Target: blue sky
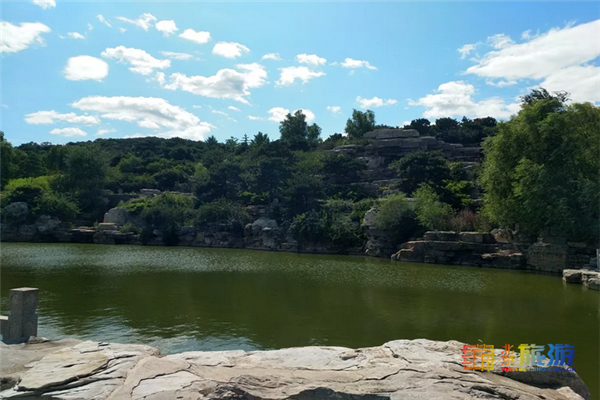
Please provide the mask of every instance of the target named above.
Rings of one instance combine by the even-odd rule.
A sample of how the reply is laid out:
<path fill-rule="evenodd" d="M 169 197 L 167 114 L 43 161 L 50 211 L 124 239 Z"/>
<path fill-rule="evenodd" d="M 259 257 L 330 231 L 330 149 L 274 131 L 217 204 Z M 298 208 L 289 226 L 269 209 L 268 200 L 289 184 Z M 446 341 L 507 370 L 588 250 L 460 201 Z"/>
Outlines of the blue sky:
<path fill-rule="evenodd" d="M 540 85 L 552 90 L 569 90 L 574 101 L 600 102 L 600 6 L 598 2 L 509 2 L 495 3 L 453 2 L 335 3 L 293 2 L 234 3 L 164 2 L 124 2 L 39 0 L 1 2 L 1 128 L 12 144 L 47 141 L 57 143 L 111 137 L 117 138 L 139 136 L 184 137 L 199 140 L 213 134 L 220 140 L 263 132 L 278 138 L 278 122 L 286 112 L 302 109 L 323 129 L 323 137 L 342 131 L 353 108 L 374 110 L 378 124 L 399 125 L 418 117 L 494 117 L 505 119 L 518 110 L 518 96 Z"/>

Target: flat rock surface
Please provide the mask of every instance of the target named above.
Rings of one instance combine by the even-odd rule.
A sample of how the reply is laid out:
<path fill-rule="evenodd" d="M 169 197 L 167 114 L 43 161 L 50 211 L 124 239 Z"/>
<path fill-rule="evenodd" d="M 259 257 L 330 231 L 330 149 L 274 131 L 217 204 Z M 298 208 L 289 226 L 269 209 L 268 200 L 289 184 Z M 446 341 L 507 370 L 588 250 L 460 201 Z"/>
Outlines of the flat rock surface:
<path fill-rule="evenodd" d="M 462 365 L 462 343 L 454 341 L 442 342 L 421 339 L 417 340 L 396 340 L 377 347 L 354 349 L 339 347 L 307 347 L 265 351 L 250 351 L 187 352 L 161 357 L 156 349 L 142 345 L 126 345 L 91 342 L 80 342 L 58 346 L 48 342 L 46 355 L 29 363 L 29 368 L 21 368 L 18 385 L 0 393 L 0 398 L 100 399 L 145 399 L 149 400 L 168 399 L 297 399 L 354 399 L 382 400 L 389 399 L 466 399 L 572 400 L 590 398 L 587 388 L 574 372 L 502 372 L 498 368 L 491 372 L 476 372 L 465 370 Z M 10 346 L 0 346 L 1 371 L 15 371 L 4 367 L 6 356 L 28 350 L 29 343 L 13 350 Z"/>

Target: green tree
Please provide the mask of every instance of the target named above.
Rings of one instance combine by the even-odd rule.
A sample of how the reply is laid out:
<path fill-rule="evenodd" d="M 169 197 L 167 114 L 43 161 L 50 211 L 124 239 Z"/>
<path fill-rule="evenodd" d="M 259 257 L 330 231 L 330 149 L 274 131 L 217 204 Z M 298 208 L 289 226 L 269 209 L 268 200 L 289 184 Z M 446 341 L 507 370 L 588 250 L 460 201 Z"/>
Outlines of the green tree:
<path fill-rule="evenodd" d="M 434 188 L 425 184 L 419 187 L 413 194 L 413 198 L 417 200 L 415 211 L 418 220 L 421 225 L 427 229 L 444 230 L 450 229 L 452 225 L 452 220 L 453 212 L 452 207 L 448 204 L 441 202 Z"/>
<path fill-rule="evenodd" d="M 375 117 L 374 113 L 370 109 L 364 112 L 354 109 L 352 115 L 352 117 L 348 119 L 346 125 L 345 130 L 349 138 L 357 139 L 363 137 L 365 133 L 372 131 L 375 127 Z"/>
<path fill-rule="evenodd" d="M 419 119 L 412 120 L 410 124 L 403 127 L 406 129 L 414 129 L 418 131 L 421 136 L 426 136 L 430 135 L 431 127 L 430 121 L 427 119 L 423 118 L 419 118 Z"/>
<path fill-rule="evenodd" d="M 13 147 L 9 142 L 5 140 L 4 136 L 4 132 L 0 131 L 0 186 L 4 187 L 8 181 L 12 178 L 13 166 Z"/>
<path fill-rule="evenodd" d="M 400 188 L 405 193 L 411 193 L 417 189 L 422 183 L 427 183 L 437 188 L 444 187 L 444 181 L 449 179 L 451 175 L 451 171 L 448 161 L 438 152 L 416 151 L 394 162 L 389 166 L 397 175 L 401 180 Z"/>
<path fill-rule="evenodd" d="M 306 121 L 306 117 L 302 110 L 298 110 L 292 115 L 288 113 L 285 118 L 280 124 L 281 141 L 287 145 L 291 150 L 307 150 L 317 144 L 318 142 L 321 130 L 316 124 L 312 124 L 310 127 Z"/>
<path fill-rule="evenodd" d="M 564 236 L 572 240 L 584 240 L 597 241 L 600 236 L 599 229 L 600 171 L 600 108 L 589 103 L 568 105 L 563 104 L 568 95 L 548 96 L 546 92 L 535 92 L 526 96 L 519 114 L 506 123 L 501 123 L 497 134 L 484 142 L 485 157 L 480 181 L 484 189 L 484 213 L 493 221 L 505 226 L 518 225 L 521 230 L 533 234 L 548 234 Z"/>

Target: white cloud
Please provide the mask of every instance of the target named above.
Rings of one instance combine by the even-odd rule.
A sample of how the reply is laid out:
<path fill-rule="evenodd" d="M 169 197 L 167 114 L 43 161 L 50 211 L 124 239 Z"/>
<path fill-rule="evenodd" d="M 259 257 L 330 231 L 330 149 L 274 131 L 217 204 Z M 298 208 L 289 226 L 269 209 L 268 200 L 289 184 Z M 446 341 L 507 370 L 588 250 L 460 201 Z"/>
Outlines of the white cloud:
<path fill-rule="evenodd" d="M 94 26 L 90 23 L 88 23 L 87 26 L 88 27 L 88 31 L 90 31 L 94 29 Z"/>
<path fill-rule="evenodd" d="M 335 114 L 342 112 L 341 111 L 341 107 L 339 106 L 328 106 L 325 108 Z"/>
<path fill-rule="evenodd" d="M 488 37 L 488 42 L 496 49 L 501 49 L 514 45 L 514 41 L 507 35 L 502 33 L 498 34 Z"/>
<path fill-rule="evenodd" d="M 408 100 L 409 105 L 414 106 L 422 106 L 426 108 L 423 114 L 424 118 L 436 118 L 456 116 L 479 117 L 491 116 L 497 118 L 506 119 L 520 110 L 520 103 L 516 103 L 506 104 L 504 100 L 498 97 L 492 97 L 476 103 L 471 96 L 476 92 L 474 86 L 462 81 L 451 81 L 443 84 L 439 86 L 435 94 L 430 94 L 416 101 Z"/>
<path fill-rule="evenodd" d="M 488 79 L 485 83 L 491 86 L 502 87 L 506 87 L 511 86 L 517 84 L 517 81 L 515 80 L 504 80 L 494 81 L 490 79 Z"/>
<path fill-rule="evenodd" d="M 376 70 L 377 68 L 371 65 L 368 61 L 362 60 L 357 60 L 350 58 L 345 58 L 344 63 L 343 61 L 340 65 L 345 68 L 349 68 L 353 69 L 360 68 L 365 68 L 373 70 Z"/>
<path fill-rule="evenodd" d="M 523 38 L 529 40 L 525 43 L 517 44 L 503 40 L 498 40 L 496 44 L 497 49 L 487 53 L 474 65 L 467 69 L 466 73 L 488 78 L 487 82 L 492 85 L 499 86 L 517 83 L 521 80 L 528 79 L 538 80 L 541 85 L 551 85 L 553 90 L 564 90 L 572 93 L 572 101 L 600 101 L 600 87 L 592 75 L 597 70 L 595 66 L 587 64 L 600 57 L 600 46 L 598 42 L 600 35 L 600 20 L 578 25 L 569 24 L 563 28 L 554 28 L 545 33 L 532 36 L 529 31 L 523 32 Z M 504 38 L 504 35 L 496 35 L 491 38 Z M 586 87 L 583 83 L 593 85 Z M 501 79 L 495 83 L 494 79 Z"/>
<path fill-rule="evenodd" d="M 263 119 L 265 118 L 256 116 L 248 115 L 248 119 L 251 120 L 255 121 L 260 120 L 260 121 L 265 120 Z"/>
<path fill-rule="evenodd" d="M 294 83 L 296 79 L 300 80 L 304 83 L 306 83 L 311 79 L 318 77 L 324 76 L 326 74 L 323 72 L 315 72 L 304 66 L 298 67 L 290 67 L 280 68 L 280 77 L 276 84 L 280 86 L 290 85 Z"/>
<path fill-rule="evenodd" d="M 387 100 L 376 97 L 374 97 L 371 99 L 362 98 L 361 96 L 357 96 L 356 100 L 359 104 L 359 107 L 363 109 L 375 108 L 385 106 L 393 105 L 397 104 L 397 100 L 393 99 L 387 99 Z"/>
<path fill-rule="evenodd" d="M 277 122 L 278 123 L 284 120 L 287 114 L 291 113 L 289 110 L 282 107 L 271 108 L 268 112 L 271 115 L 268 118 L 269 121 Z M 306 117 L 306 122 L 310 124 L 315 120 L 315 115 L 311 110 L 307 109 L 300 109 Z M 291 114 L 293 115 L 298 110 L 294 110 Z"/>
<path fill-rule="evenodd" d="M 95 80 L 100 81 L 108 75 L 109 67 L 105 61 L 91 56 L 77 56 L 69 58 L 63 71 L 66 79 L 75 81 L 86 80 Z"/>
<path fill-rule="evenodd" d="M 161 20 L 155 24 L 155 28 L 161 32 L 162 32 L 165 37 L 167 37 L 172 34 L 179 30 L 178 29 L 174 21 L 172 20 Z"/>
<path fill-rule="evenodd" d="M 200 105 L 193 105 L 192 107 L 195 108 L 200 109 L 203 107 Z"/>
<path fill-rule="evenodd" d="M 53 8 L 57 7 L 56 6 L 56 4 L 55 0 L 32 0 L 33 4 L 37 5 L 44 9 Z"/>
<path fill-rule="evenodd" d="M 250 95 L 249 89 L 261 87 L 266 83 L 267 73 L 264 67 L 256 63 L 251 64 L 239 64 L 235 67 L 239 70 L 229 69 L 221 69 L 215 75 L 207 77 L 203 76 L 187 76 L 181 73 L 171 73 L 168 84 L 163 73 L 156 73 L 156 79 L 163 88 L 171 90 L 181 90 L 193 93 L 202 96 L 214 98 L 232 99 L 244 103 L 249 103 L 245 97 Z"/>
<path fill-rule="evenodd" d="M 126 32 L 127 30 L 126 28 L 118 27 L 118 30 L 122 33 Z"/>
<path fill-rule="evenodd" d="M 223 115 L 228 117 L 230 115 L 223 111 L 217 110 L 212 109 L 214 110 L 211 110 L 211 113 L 216 114 Z"/>
<path fill-rule="evenodd" d="M 311 55 L 307 54 L 299 54 L 295 57 L 299 63 L 310 64 L 308 65 L 318 66 L 323 65 L 325 64 L 327 60 L 314 54 Z"/>
<path fill-rule="evenodd" d="M 116 130 L 112 128 L 108 129 L 98 129 L 97 133 L 95 134 L 100 136 L 102 135 L 109 134 L 107 133 L 112 133 L 116 132 Z"/>
<path fill-rule="evenodd" d="M 528 42 L 520 44 L 515 44 L 497 51 L 490 52 L 483 57 L 479 63 L 467 69 L 467 73 L 490 78 L 519 79 L 529 78 L 534 79 L 543 79 L 563 68 L 574 66 L 593 60 L 600 55 L 600 50 L 597 39 L 600 34 L 600 20 L 562 29 L 552 29 L 547 33 L 539 36 Z"/>
<path fill-rule="evenodd" d="M 77 124 L 93 125 L 98 124 L 102 121 L 97 116 L 77 115 L 74 112 L 62 114 L 52 110 L 50 111 L 39 111 L 25 115 L 24 121 L 29 124 L 42 125 L 53 124 L 60 121 Z"/>
<path fill-rule="evenodd" d="M 80 39 L 84 40 L 85 38 L 85 36 L 77 32 L 68 32 L 68 36 L 74 39 Z"/>
<path fill-rule="evenodd" d="M 104 24 L 105 25 L 110 28 L 112 28 L 112 25 L 100 14 L 99 13 L 96 17 L 100 23 Z"/>
<path fill-rule="evenodd" d="M 558 91 L 567 90 L 570 94 L 572 99 L 577 102 L 591 102 L 593 103 L 600 102 L 600 67 L 591 65 L 584 66 L 575 66 L 562 69 L 547 77 L 540 85 L 542 87 L 550 91 Z"/>
<path fill-rule="evenodd" d="M 164 56 L 170 58 L 170 59 L 183 60 L 188 60 L 193 58 L 193 55 L 187 53 L 183 53 L 166 51 L 161 51 L 160 53 Z"/>
<path fill-rule="evenodd" d="M 50 131 L 50 134 L 54 135 L 58 135 L 66 137 L 85 136 L 87 136 L 87 133 L 79 128 L 75 127 L 69 127 L 65 128 L 61 128 L 59 129 L 57 128 Z"/>
<path fill-rule="evenodd" d="M 211 38 L 210 34 L 209 32 L 201 31 L 195 31 L 192 29 L 186 29 L 183 33 L 178 36 L 181 37 L 181 38 L 192 41 L 198 44 L 204 44 L 208 42 Z"/>
<path fill-rule="evenodd" d="M 242 56 L 243 53 L 247 53 L 251 50 L 247 47 L 238 43 L 232 42 L 217 42 L 213 48 L 212 53 L 218 55 L 222 56 L 226 58 L 234 59 L 234 58 Z"/>
<path fill-rule="evenodd" d="M 135 25 L 145 30 L 146 32 L 152 25 L 150 24 L 154 21 L 158 21 L 156 20 L 158 19 L 151 14 L 147 13 L 143 13 L 139 18 L 134 20 L 123 17 L 117 17 L 117 19 L 121 20 L 121 21 Z"/>
<path fill-rule="evenodd" d="M 196 140 L 201 140 L 214 126 L 206 122 L 201 122 L 199 118 L 180 107 L 172 105 L 164 99 L 148 97 L 133 97 L 117 96 L 113 97 L 95 96 L 87 96 L 71 104 L 75 108 L 86 111 L 93 111 L 101 113 L 102 118 L 128 122 L 135 122 L 140 127 L 152 129 L 162 129 L 161 133 L 156 131 L 155 136 L 166 137 L 179 137 Z"/>
<path fill-rule="evenodd" d="M 154 69 L 164 69 L 170 67 L 171 60 L 162 60 L 156 59 L 146 52 L 144 50 L 132 48 L 127 48 L 123 46 L 119 46 L 115 48 L 108 48 L 101 53 L 102 57 L 107 58 L 115 58 L 119 60 L 119 62 L 127 62 L 133 66 L 128 70 L 143 75 L 148 75 L 154 72 Z"/>
<path fill-rule="evenodd" d="M 465 44 L 465 45 L 458 49 L 457 50 L 461 55 L 461 59 L 463 59 L 467 57 L 476 47 L 476 44 Z"/>
<path fill-rule="evenodd" d="M 234 111 L 240 112 L 241 110 L 238 108 L 234 106 L 229 106 L 228 109 Z"/>
<path fill-rule="evenodd" d="M 271 60 L 281 60 L 279 53 L 268 53 L 264 55 L 263 55 L 261 59 L 264 60 L 270 59 Z"/>
<path fill-rule="evenodd" d="M 2 33 L 0 36 L 0 53 L 12 53 L 27 49 L 34 41 L 41 45 L 45 44 L 40 34 L 51 32 L 51 29 L 47 26 L 41 23 L 22 23 L 18 26 L 12 24 L 4 21 L 0 21 L 0 32 Z"/>

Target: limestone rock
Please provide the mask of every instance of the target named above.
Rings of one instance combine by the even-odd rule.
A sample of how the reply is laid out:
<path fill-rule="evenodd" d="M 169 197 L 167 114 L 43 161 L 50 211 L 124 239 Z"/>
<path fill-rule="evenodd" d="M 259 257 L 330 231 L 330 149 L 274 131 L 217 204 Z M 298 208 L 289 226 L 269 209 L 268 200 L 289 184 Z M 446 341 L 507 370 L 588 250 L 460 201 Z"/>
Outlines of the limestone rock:
<path fill-rule="evenodd" d="M 2 220 L 6 222 L 17 223 L 25 220 L 28 214 L 29 208 L 27 202 L 12 202 L 2 209 Z"/>
<path fill-rule="evenodd" d="M 587 280 L 586 285 L 589 289 L 600 291 L 600 279 L 598 278 L 591 278 Z"/>
<path fill-rule="evenodd" d="M 120 400 L 189 399 L 357 399 L 373 400 L 454 398 L 459 399 L 512 399 L 531 400 L 544 398 L 548 400 L 589 399 L 589 391 L 575 372 L 562 371 L 545 375 L 542 371 L 504 372 L 499 369 L 488 372 L 466 371 L 461 364 L 463 343 L 454 341 L 442 342 L 420 339 L 416 340 L 396 340 L 377 347 L 354 349 L 339 347 L 307 347 L 265 351 L 239 351 L 188 352 L 159 357 L 156 350 L 147 346 L 125 345 L 85 342 L 61 349 L 32 364 L 32 368 L 24 373 L 18 386 L 0 393 L 1 398 L 28 398 Z"/>
<path fill-rule="evenodd" d="M 42 215 L 36 220 L 35 225 L 39 233 L 44 234 L 48 234 L 53 232 L 57 230 L 61 225 L 61 221 L 57 217 L 53 217 L 45 215 Z"/>
<path fill-rule="evenodd" d="M 117 224 L 113 223 L 102 223 L 98 224 L 98 230 L 99 232 L 104 231 L 117 231 L 118 229 L 118 228 Z"/>
<path fill-rule="evenodd" d="M 122 226 L 126 224 L 129 220 L 128 215 L 128 211 L 123 208 L 111 208 L 104 216 L 104 223 L 110 223 L 114 224 L 118 226 Z"/>
<path fill-rule="evenodd" d="M 582 283 L 582 274 L 580 270 L 574 270 L 567 269 L 563 270 L 563 281 L 567 283 Z"/>

